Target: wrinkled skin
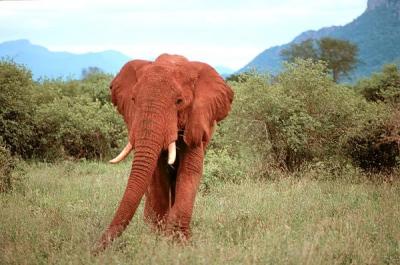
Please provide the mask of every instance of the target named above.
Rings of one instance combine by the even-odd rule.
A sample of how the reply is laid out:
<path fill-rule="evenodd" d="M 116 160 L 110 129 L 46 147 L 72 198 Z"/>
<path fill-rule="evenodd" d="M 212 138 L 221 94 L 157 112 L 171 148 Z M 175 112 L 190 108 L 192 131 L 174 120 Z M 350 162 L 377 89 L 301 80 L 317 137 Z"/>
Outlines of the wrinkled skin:
<path fill-rule="evenodd" d="M 196 194 L 202 174 L 205 149 L 209 142 L 216 123 L 225 118 L 230 110 L 233 97 L 232 91 L 214 69 L 205 63 L 189 61 L 182 56 L 163 54 L 153 62 L 141 60 L 130 61 L 124 66 L 112 82 L 110 86 L 113 103 L 123 117 L 129 131 L 129 141 L 135 152 L 130 175 L 126 188 L 119 206 L 111 223 L 99 240 L 96 251 L 100 251 L 106 248 L 108 244 L 122 233 L 132 218 L 143 196 L 146 198 L 144 213 L 145 219 L 169 235 L 185 240 L 190 237 L 190 223 Z M 168 165 L 167 160 L 168 154 L 167 147 L 176 141 L 176 159 L 173 165 Z"/>

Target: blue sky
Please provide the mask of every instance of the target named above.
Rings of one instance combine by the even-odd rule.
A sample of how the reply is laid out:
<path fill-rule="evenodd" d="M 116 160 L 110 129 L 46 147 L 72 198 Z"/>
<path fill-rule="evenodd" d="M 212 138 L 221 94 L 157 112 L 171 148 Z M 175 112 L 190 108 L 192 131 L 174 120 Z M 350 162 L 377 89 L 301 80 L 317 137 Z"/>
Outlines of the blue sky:
<path fill-rule="evenodd" d="M 164 52 L 186 55 L 189 59 L 205 61 L 215 66 L 223 65 L 235 69 L 241 68 L 263 50 L 272 46 L 287 43 L 303 31 L 334 25 L 344 25 L 359 16 L 366 8 L 368 0 L 245 0 L 241 1 L 229 0 L 188 0 L 184 1 L 168 0 L 95 1 L 91 0 L 67 1 L 42 1 L 0 1 L 0 42 L 24 38 L 55 51 L 67 51 L 79 53 L 112 49 L 120 51 L 134 58 L 151 59 Z"/>

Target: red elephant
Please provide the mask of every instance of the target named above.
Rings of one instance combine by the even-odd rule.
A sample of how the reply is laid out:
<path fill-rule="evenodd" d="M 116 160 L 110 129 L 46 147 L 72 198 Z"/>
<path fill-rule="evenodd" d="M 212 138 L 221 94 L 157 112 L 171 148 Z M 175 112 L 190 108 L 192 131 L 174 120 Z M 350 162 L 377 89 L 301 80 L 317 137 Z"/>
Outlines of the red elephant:
<path fill-rule="evenodd" d="M 111 223 L 102 236 L 99 242 L 98 249 L 102 250 L 114 239 L 122 233 L 132 218 L 143 196 L 146 197 L 144 213 L 145 219 L 162 229 L 168 234 L 177 235 L 186 240 L 190 235 L 190 223 L 196 194 L 201 178 L 205 151 L 217 123 L 226 117 L 230 111 L 233 98 L 233 92 L 223 79 L 212 67 L 205 63 L 188 61 L 184 56 L 162 54 L 154 62 L 142 60 L 133 60 L 124 65 L 121 70 L 113 80 L 110 86 L 113 103 L 123 117 L 128 129 L 129 141 L 124 150 L 110 163 L 117 163 L 126 157 L 134 149 L 134 157 L 131 171 L 126 188 L 119 206 Z"/>

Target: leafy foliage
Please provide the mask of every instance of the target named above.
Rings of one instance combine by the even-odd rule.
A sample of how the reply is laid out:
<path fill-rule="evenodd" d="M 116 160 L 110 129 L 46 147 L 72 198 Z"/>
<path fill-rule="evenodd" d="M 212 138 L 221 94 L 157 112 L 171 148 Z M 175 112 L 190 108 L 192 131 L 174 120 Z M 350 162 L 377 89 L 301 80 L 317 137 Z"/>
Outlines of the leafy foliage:
<path fill-rule="evenodd" d="M 256 72 L 254 71 L 252 72 L 248 71 L 250 72 L 246 72 L 234 74 L 231 75 L 226 78 L 226 81 L 242 82 L 246 82 L 249 78 L 250 77 Z"/>
<path fill-rule="evenodd" d="M 315 61 L 317 61 L 319 57 L 318 52 L 318 47 L 315 47 L 316 44 L 314 40 L 310 39 L 308 39 L 300 43 L 294 43 L 290 45 L 290 47 L 281 51 L 281 55 L 284 59 L 284 60 L 289 62 L 293 62 L 297 59 L 295 58 L 306 59 L 312 59 Z"/>
<path fill-rule="evenodd" d="M 372 101 L 383 101 L 387 103 L 396 104 L 400 104 L 400 71 L 398 66 L 394 64 L 389 64 L 384 66 L 381 72 L 375 73 L 369 78 L 365 78 L 361 80 L 357 83 L 355 87 L 367 100 Z"/>
<path fill-rule="evenodd" d="M 18 65 L 11 61 L 4 60 L 0 62 L 0 134 L 7 148 L 10 149 L 12 154 L 24 154 L 30 152 L 30 148 L 27 144 L 33 135 L 33 126 L 31 119 L 34 109 L 33 103 L 31 99 L 32 95 L 32 90 L 34 86 L 30 71 L 20 65 Z"/>
<path fill-rule="evenodd" d="M 362 137 L 365 132 L 374 130 L 382 127 L 389 116 L 389 109 L 384 104 L 369 103 L 353 89 L 335 84 L 326 73 L 326 64 L 322 62 L 315 63 L 311 60 L 302 60 L 298 59 L 293 63 L 287 63 L 283 72 L 273 80 L 267 76 L 254 76 L 244 83 L 235 82 L 231 83 L 236 93 L 234 109 L 226 124 L 226 130 L 231 132 L 227 136 L 230 142 L 240 140 L 238 144 L 231 153 L 244 152 L 263 164 L 265 168 L 277 167 L 292 170 L 297 168 L 305 162 L 323 161 L 334 157 L 351 158 L 350 149 L 351 139 L 358 136 Z"/>
<path fill-rule="evenodd" d="M 92 101 L 87 97 L 79 97 L 73 98 L 63 97 L 52 102 L 41 106 L 36 113 L 34 122 L 36 126 L 36 139 L 38 139 L 34 144 L 37 155 L 48 160 L 56 157 L 69 157 L 94 159 L 103 159 L 110 156 L 112 149 L 118 146 L 118 140 L 124 137 L 124 128 L 120 118 L 115 115 L 113 107 L 109 104 L 102 105 L 100 101 Z"/>
<path fill-rule="evenodd" d="M 382 125 L 374 130 L 365 132 L 364 137 L 360 138 L 356 136 L 353 140 L 353 150 L 352 155 L 359 165 L 365 168 L 380 169 L 389 169 L 394 167 L 399 164 L 400 148 L 400 71 L 396 65 L 390 64 L 383 67 L 382 72 L 373 74 L 370 78 L 359 81 L 355 87 L 368 101 L 385 103 L 390 109 L 390 114 L 389 118 L 384 120 Z"/>
<path fill-rule="evenodd" d="M 349 162 L 366 169 L 389 169 L 398 166 L 399 156 L 400 115 L 398 100 L 398 87 L 399 74 L 396 66 L 387 66 L 383 71 L 357 84 L 355 88 L 336 84 L 328 74 L 326 62 L 298 59 L 285 65 L 285 71 L 274 77 L 252 73 L 241 74 L 231 79 L 230 84 L 236 92 L 232 113 L 219 126 L 207 153 L 203 189 L 208 189 L 220 180 L 239 182 L 246 178 L 273 177 L 281 169 L 292 171 L 311 168 L 316 172 L 326 171 L 331 166 L 332 172 L 341 167 L 348 168 Z M 1 90 L 0 99 L 3 106 L 0 117 L 4 154 L 49 161 L 61 159 L 106 159 L 126 141 L 125 125 L 110 102 L 108 85 L 112 76 L 97 72 L 87 74 L 83 80 L 46 79 L 39 82 L 33 82 L 29 71 L 13 62 L 1 61 Z"/>
<path fill-rule="evenodd" d="M 126 135 L 125 126 L 110 102 L 108 85 L 113 77 L 97 71 L 88 73 L 82 81 L 72 80 L 66 81 L 59 79 L 46 79 L 39 82 L 33 82 L 30 72 L 22 66 L 9 61 L 0 61 L 0 101 L 3 107 L 0 113 L 0 132 L 6 146 L 15 155 L 19 155 L 24 158 L 35 158 L 49 160 L 55 160 L 63 158 L 71 158 L 104 159 L 109 157 L 114 149 L 118 147 Z"/>
<path fill-rule="evenodd" d="M 292 44 L 289 48 L 281 50 L 281 56 L 286 60 L 293 63 L 297 58 L 304 59 L 311 59 L 315 61 L 321 60 L 327 63 L 327 67 L 332 73 L 334 82 L 338 82 L 342 74 L 343 75 L 348 75 L 355 67 L 357 63 L 357 59 L 358 47 L 350 42 L 349 41 L 325 37 L 315 41 L 311 39 L 306 40 L 298 44 Z"/>
<path fill-rule="evenodd" d="M 318 41 L 318 45 L 320 48 L 320 59 L 327 62 L 327 68 L 332 71 L 334 81 L 336 82 L 340 79 L 341 75 L 348 75 L 355 67 L 358 61 L 357 58 L 358 51 L 358 47 L 350 42 L 349 41 L 330 38 L 323 38 Z"/>

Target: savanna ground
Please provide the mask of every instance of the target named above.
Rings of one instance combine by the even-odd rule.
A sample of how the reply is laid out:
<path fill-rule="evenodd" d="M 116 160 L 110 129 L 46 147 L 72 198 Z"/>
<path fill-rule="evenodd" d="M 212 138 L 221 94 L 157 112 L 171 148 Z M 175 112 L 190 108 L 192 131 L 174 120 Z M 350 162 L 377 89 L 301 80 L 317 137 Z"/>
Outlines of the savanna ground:
<path fill-rule="evenodd" d="M 129 162 L 116 166 L 95 162 L 63 162 L 56 164 L 35 163 L 23 165 L 22 181 L 13 192 L 0 194 L 0 264 L 400 264 L 400 181 L 395 178 L 391 181 L 375 181 L 368 178 L 350 181 L 344 176 L 329 180 L 316 180 L 311 171 L 299 177 L 294 174 L 275 176 L 275 180 L 265 180 L 243 179 L 239 184 L 227 181 L 216 182 L 206 188 L 202 186 L 197 198 L 192 226 L 193 238 L 187 245 L 177 244 L 152 231 L 143 221 L 142 205 L 128 228 L 112 247 L 99 256 L 92 256 L 89 251 L 110 221 L 124 190 L 130 168 Z"/>

